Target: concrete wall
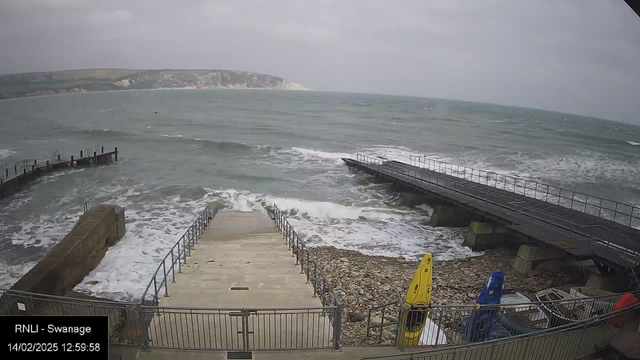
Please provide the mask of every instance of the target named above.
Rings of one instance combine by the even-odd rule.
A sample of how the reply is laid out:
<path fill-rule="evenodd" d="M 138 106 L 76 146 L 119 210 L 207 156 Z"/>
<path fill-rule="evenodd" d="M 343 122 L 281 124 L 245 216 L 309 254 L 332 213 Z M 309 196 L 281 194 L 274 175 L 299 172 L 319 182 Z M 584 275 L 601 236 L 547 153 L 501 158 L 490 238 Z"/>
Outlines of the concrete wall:
<path fill-rule="evenodd" d="M 71 232 L 49 251 L 46 256 L 10 289 L 13 290 L 62 296 L 72 290 L 91 271 L 99 264 L 108 248 L 116 243 L 125 234 L 124 209 L 114 205 L 99 205 L 83 214 Z M 0 303 L 5 303 L 1 299 Z"/>

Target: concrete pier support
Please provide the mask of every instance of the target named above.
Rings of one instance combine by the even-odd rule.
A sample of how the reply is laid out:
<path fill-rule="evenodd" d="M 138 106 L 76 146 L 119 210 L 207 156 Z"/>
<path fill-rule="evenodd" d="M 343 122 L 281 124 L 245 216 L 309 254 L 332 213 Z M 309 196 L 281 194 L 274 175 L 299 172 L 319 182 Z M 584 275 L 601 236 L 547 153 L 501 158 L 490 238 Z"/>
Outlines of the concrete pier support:
<path fill-rule="evenodd" d="M 522 274 L 527 274 L 534 273 L 538 270 L 543 268 L 550 269 L 561 268 L 565 263 L 565 258 L 568 256 L 566 252 L 548 247 L 540 247 L 529 245 L 521 245 L 515 258 L 512 267 Z"/>
<path fill-rule="evenodd" d="M 501 225 L 492 223 L 473 221 L 469 225 L 469 229 L 465 237 L 464 246 L 467 246 L 474 251 L 479 251 L 498 246 L 505 242 L 510 235 L 509 229 Z"/>
<path fill-rule="evenodd" d="M 465 209 L 453 206 L 437 205 L 434 210 L 429 222 L 429 225 L 435 227 L 467 227 L 471 221 L 481 221 L 481 216 Z"/>

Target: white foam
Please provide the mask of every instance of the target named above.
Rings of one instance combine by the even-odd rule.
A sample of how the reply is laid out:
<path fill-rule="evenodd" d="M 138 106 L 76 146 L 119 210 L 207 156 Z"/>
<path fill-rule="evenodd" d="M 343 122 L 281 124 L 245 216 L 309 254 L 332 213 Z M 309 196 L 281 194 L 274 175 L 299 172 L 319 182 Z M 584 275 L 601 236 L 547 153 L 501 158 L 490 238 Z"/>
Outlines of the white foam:
<path fill-rule="evenodd" d="M 177 138 L 181 138 L 184 136 L 180 134 L 175 135 L 163 134 L 159 135 L 162 137 Z"/>
<path fill-rule="evenodd" d="M 640 143 L 627 140 L 625 141 L 631 145 L 636 146 L 640 146 Z"/>
<path fill-rule="evenodd" d="M 146 202 L 135 207 L 136 199 L 152 190 L 140 186 L 127 189 L 117 186 L 107 190 L 116 194 L 114 202 L 126 207 L 127 233 L 115 246 L 109 249 L 100 264 L 74 289 L 88 294 L 120 300 L 130 301 L 139 299 L 158 265 L 171 248 L 197 217 L 197 213 L 208 203 L 215 201 L 223 202 L 229 208 L 242 211 L 265 210 L 260 204 L 261 199 L 257 195 L 247 191 L 238 191 L 233 189 L 221 190 L 205 189 L 205 195 L 196 200 L 186 200 L 179 196 L 167 197 L 155 202 Z"/>
<path fill-rule="evenodd" d="M 325 151 L 321 150 L 310 149 L 295 147 L 291 147 L 290 151 L 301 156 L 303 160 L 327 161 L 338 164 L 342 164 L 341 158 L 346 157 L 352 157 L 352 154 L 346 153 Z M 285 149 L 284 152 L 288 152 Z"/>
<path fill-rule="evenodd" d="M 282 209 L 295 210 L 316 218 L 335 219 L 356 219 L 360 218 L 375 219 L 391 219 L 402 220 L 414 213 L 411 211 L 396 210 L 389 208 L 364 207 L 356 206 L 348 206 L 330 202 L 309 201 L 300 199 L 290 198 L 266 197 L 267 202 L 276 204 Z"/>
<path fill-rule="evenodd" d="M 42 215 L 22 221 L 19 226 L 19 230 L 12 233 L 7 236 L 13 245 L 17 245 L 27 247 L 41 247 L 48 248 L 60 241 L 70 230 L 83 212 L 70 212 L 65 212 L 52 215 Z"/>
<path fill-rule="evenodd" d="M 100 264 L 74 289 L 83 293 L 120 300 L 133 301 L 139 298 L 156 268 L 168 251 L 178 240 L 180 236 L 184 233 L 197 217 L 197 212 L 203 208 L 205 204 L 217 198 L 212 191 L 207 191 L 204 196 L 196 200 L 183 199 L 180 195 L 165 197 L 153 202 L 148 201 L 142 204 L 136 204 L 138 198 L 146 195 L 154 190 L 141 186 L 126 189 L 115 187 L 108 189 L 115 197 L 114 202 L 125 207 L 127 233 L 116 245 L 109 249 Z"/>
<path fill-rule="evenodd" d="M 7 149 L 0 149 L 0 160 L 7 158 L 16 153 L 14 151 Z"/>
<path fill-rule="evenodd" d="M 407 209 L 348 206 L 327 202 L 319 202 L 288 198 L 266 197 L 267 201 L 275 203 L 283 211 L 294 212 L 288 216 L 289 222 L 310 247 L 327 245 L 345 249 L 355 250 L 370 255 L 401 256 L 412 258 L 422 256 L 428 251 L 435 254 L 436 259 L 445 260 L 481 255 L 483 253 L 474 253 L 468 248 L 462 246 L 463 233 L 460 229 L 434 228 L 427 225 L 428 214 Z"/>
<path fill-rule="evenodd" d="M 0 288 L 8 289 L 15 283 L 16 279 L 19 279 L 38 263 L 36 262 L 29 262 L 23 263 L 19 265 L 10 265 L 0 260 Z"/>
<path fill-rule="evenodd" d="M 510 155 L 516 168 L 514 172 L 525 177 L 534 177 L 530 174 L 535 174 L 540 178 L 554 180 L 560 182 L 577 182 L 581 183 L 592 182 L 598 182 L 608 179 L 620 182 L 636 183 L 640 177 L 640 165 L 637 161 L 613 159 L 601 153 L 587 150 L 577 150 L 578 154 L 570 156 L 539 158 L 534 158 L 524 157 L 519 154 Z"/>
<path fill-rule="evenodd" d="M 81 168 L 79 169 L 68 169 L 64 171 L 57 172 L 49 174 L 42 178 L 42 182 L 54 182 L 58 180 L 59 178 L 70 175 L 80 172 L 82 172 L 86 170 L 86 168 Z"/>
<path fill-rule="evenodd" d="M 420 156 L 424 155 L 406 147 L 391 147 L 380 146 L 376 147 L 366 148 L 358 152 L 368 156 L 377 157 L 386 160 L 392 160 L 409 163 L 410 156 Z"/>
<path fill-rule="evenodd" d="M 577 150 L 577 155 L 540 158 L 520 153 L 515 153 L 508 155 L 500 161 L 510 163 L 513 167 L 509 169 L 499 167 L 473 154 L 456 157 L 435 153 L 419 153 L 405 147 L 374 147 L 359 151 L 359 153 L 388 160 L 395 160 L 409 163 L 411 155 L 438 161 L 482 170 L 498 174 L 543 182 L 571 183 L 599 182 L 609 180 L 628 183 L 638 183 L 640 176 L 640 162 L 633 160 L 627 160 L 613 159 L 601 153 L 588 150 Z M 461 168 L 459 175 L 464 175 Z"/>

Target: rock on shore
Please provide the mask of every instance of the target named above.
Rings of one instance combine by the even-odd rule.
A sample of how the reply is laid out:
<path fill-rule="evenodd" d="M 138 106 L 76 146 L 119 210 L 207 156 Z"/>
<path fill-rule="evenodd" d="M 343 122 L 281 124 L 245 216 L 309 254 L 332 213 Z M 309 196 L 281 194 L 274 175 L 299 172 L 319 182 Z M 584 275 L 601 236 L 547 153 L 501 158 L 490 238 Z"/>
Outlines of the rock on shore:
<path fill-rule="evenodd" d="M 411 261 L 400 258 L 364 255 L 355 251 L 338 249 L 333 247 L 318 247 L 311 250 L 316 259 L 334 286 L 336 294 L 343 304 L 343 322 L 342 343 L 347 346 L 371 343 L 372 339 L 366 339 L 366 318 L 371 307 L 399 301 L 405 297 L 407 287 L 413 277 L 420 259 Z M 434 261 L 432 304 L 475 304 L 478 295 L 492 270 L 499 269 L 505 273 L 505 289 L 515 289 L 527 295 L 552 286 L 556 287 L 572 284 L 583 285 L 587 270 L 574 267 L 565 268 L 561 271 L 543 272 L 534 276 L 522 276 L 510 266 L 517 252 L 515 248 L 488 249 L 483 256 L 447 261 Z M 392 331 L 385 331 L 384 337 L 389 343 L 393 338 Z"/>

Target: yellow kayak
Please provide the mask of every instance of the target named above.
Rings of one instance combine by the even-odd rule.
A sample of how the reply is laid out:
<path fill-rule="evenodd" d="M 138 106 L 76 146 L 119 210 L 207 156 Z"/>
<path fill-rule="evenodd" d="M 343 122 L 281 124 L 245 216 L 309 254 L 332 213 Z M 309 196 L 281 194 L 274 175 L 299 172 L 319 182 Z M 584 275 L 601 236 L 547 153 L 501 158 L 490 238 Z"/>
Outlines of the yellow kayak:
<path fill-rule="evenodd" d="M 430 303 L 432 288 L 432 253 L 426 253 L 419 265 L 409 286 L 405 299 L 404 308 L 410 310 L 406 312 L 407 315 L 404 322 L 404 346 L 417 346 L 425 323 L 426 310 Z"/>

